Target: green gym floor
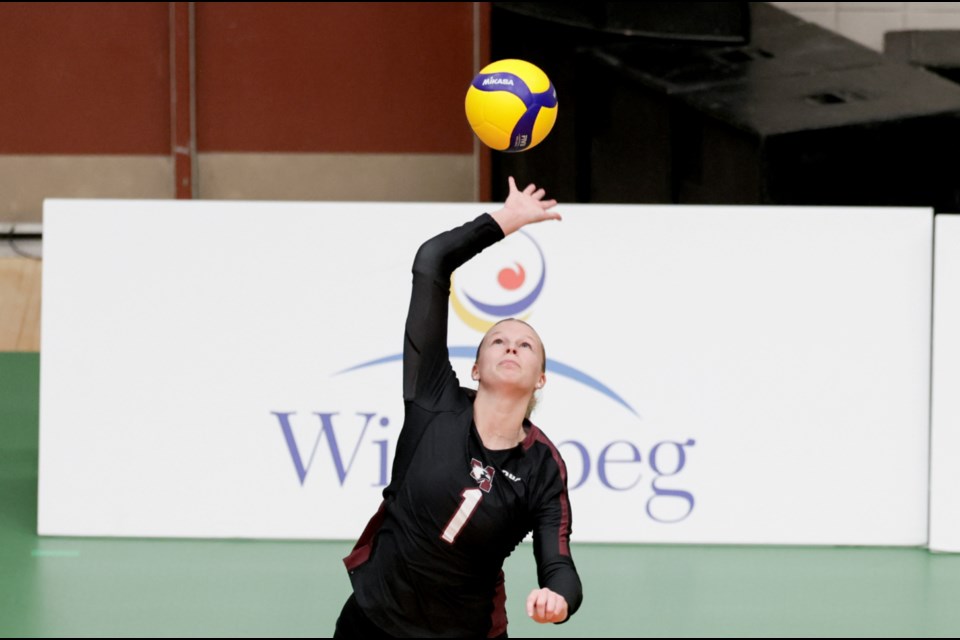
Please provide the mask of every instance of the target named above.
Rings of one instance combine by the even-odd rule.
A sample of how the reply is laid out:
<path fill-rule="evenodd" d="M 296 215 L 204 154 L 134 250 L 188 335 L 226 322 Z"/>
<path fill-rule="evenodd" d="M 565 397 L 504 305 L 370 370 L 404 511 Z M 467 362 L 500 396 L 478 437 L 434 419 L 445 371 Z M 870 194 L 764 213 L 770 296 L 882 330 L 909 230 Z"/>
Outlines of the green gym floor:
<path fill-rule="evenodd" d="M 4 353 L 0 355 L 0 636 L 310 636 L 330 637 L 339 610 L 350 591 L 341 561 L 352 542 L 298 542 L 53 538 L 36 536 L 39 357 L 37 353 Z M 524 599 L 536 582 L 531 546 L 523 545 L 505 564 L 511 637 L 830 636 L 956 636 L 960 631 L 960 556 L 931 554 L 922 549 L 615 545 L 575 544 L 573 550 L 584 585 L 585 601 L 579 613 L 566 625 L 537 625 L 524 617 Z"/>

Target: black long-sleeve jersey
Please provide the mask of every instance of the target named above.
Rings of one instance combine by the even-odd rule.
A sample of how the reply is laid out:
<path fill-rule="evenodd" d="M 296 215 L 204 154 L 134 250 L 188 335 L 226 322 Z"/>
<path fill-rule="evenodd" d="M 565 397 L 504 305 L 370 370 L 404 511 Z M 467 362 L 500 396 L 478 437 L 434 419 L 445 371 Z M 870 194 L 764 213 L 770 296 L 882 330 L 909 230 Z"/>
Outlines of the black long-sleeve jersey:
<path fill-rule="evenodd" d="M 571 522 L 565 466 L 556 448 L 536 426 L 525 420 L 526 439 L 514 449 L 495 451 L 485 449 L 473 421 L 473 390 L 461 388 L 448 358 L 447 331 L 450 282 L 452 271 L 504 235 L 495 220 L 485 213 L 474 221 L 430 239 L 420 247 L 413 265 L 413 291 L 407 320 L 404 347 L 404 383 L 405 419 L 398 441 L 390 484 L 384 489 L 382 504 L 345 561 L 358 602 L 370 619 L 390 635 L 416 637 L 491 637 L 503 634 L 507 627 L 502 562 L 531 530 L 540 585 L 565 596 L 571 616 L 581 604 L 582 588 L 569 549 Z"/>

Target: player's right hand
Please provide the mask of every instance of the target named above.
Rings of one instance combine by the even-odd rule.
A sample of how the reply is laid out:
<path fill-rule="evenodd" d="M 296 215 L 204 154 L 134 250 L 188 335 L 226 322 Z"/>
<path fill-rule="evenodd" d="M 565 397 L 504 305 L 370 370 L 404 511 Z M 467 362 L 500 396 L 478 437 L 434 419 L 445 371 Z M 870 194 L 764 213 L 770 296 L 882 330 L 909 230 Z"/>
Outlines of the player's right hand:
<path fill-rule="evenodd" d="M 539 623 L 555 623 L 564 621 L 568 615 L 568 605 L 566 599 L 561 595 L 547 588 L 533 590 L 527 598 L 527 614 L 535 621 Z"/>

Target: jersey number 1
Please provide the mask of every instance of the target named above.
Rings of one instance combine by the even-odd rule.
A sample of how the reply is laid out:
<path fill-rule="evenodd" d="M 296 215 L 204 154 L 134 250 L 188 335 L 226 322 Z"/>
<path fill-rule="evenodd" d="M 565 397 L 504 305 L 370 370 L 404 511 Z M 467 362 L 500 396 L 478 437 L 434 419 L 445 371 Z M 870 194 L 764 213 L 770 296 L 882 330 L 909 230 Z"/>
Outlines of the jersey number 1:
<path fill-rule="evenodd" d="M 464 489 L 462 493 L 462 500 L 458 509 L 447 525 L 442 534 L 442 539 L 452 545 L 462 529 L 475 511 L 482 498 L 482 491 L 478 488 L 472 488 L 470 489 Z"/>

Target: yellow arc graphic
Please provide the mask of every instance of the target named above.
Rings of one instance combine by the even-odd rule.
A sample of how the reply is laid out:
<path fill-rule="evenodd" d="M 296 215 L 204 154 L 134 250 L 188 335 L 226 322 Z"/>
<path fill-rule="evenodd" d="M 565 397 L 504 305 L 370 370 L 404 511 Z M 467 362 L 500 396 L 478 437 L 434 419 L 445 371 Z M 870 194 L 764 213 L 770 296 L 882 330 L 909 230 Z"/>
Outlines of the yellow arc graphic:
<path fill-rule="evenodd" d="M 488 321 L 481 318 L 470 312 L 462 303 L 456 294 L 454 282 L 454 276 L 451 276 L 451 290 L 450 301 L 455 313 L 466 325 L 484 335 L 498 321 Z M 528 313 L 520 318 L 525 321 L 532 315 Z"/>

